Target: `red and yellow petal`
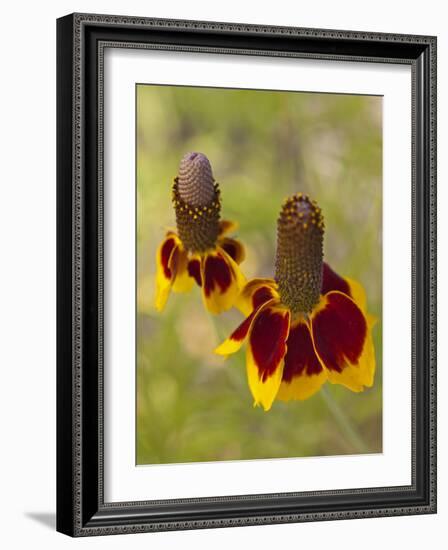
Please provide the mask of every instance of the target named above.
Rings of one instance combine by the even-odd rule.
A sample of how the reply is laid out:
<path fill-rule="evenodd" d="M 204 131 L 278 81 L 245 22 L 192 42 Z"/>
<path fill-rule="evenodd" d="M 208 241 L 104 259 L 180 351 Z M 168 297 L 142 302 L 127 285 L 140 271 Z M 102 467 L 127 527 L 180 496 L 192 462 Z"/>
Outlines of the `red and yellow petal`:
<path fill-rule="evenodd" d="M 343 385 L 355 392 L 363 391 L 365 387 L 369 387 L 373 385 L 375 369 L 375 356 L 372 335 L 373 322 L 369 319 L 355 302 L 345 294 L 339 291 L 331 291 L 323 297 L 311 317 L 312 336 L 316 353 L 327 372 L 329 382 Z"/>
<path fill-rule="evenodd" d="M 366 312 L 367 304 L 366 292 L 362 285 L 356 280 L 346 277 L 342 277 L 335 272 L 328 264 L 324 262 L 323 267 L 322 287 L 321 294 L 324 295 L 332 291 L 339 291 L 351 297 L 364 313 Z M 373 320 L 374 316 L 368 316 Z"/>
<path fill-rule="evenodd" d="M 175 260 L 176 264 L 174 281 L 172 287 L 172 291 L 179 293 L 189 292 L 194 284 L 194 279 L 190 275 L 188 268 L 190 262 L 189 258 L 188 253 L 180 243 L 176 256 Z"/>
<path fill-rule="evenodd" d="M 168 233 L 157 249 L 156 256 L 156 278 L 155 301 L 155 306 L 158 311 L 162 311 L 164 308 L 176 276 L 177 260 L 179 252 L 180 241 L 176 234 Z"/>
<path fill-rule="evenodd" d="M 264 304 L 260 304 L 260 306 L 253 310 L 251 314 L 237 327 L 227 339 L 214 350 L 215 354 L 227 356 L 234 353 L 240 349 L 248 334 L 252 323 L 259 310 Z M 276 302 L 272 300 L 268 305 L 272 305 Z"/>
<path fill-rule="evenodd" d="M 322 272 L 322 281 L 321 294 L 324 295 L 331 291 L 339 291 L 348 295 L 350 295 L 350 289 L 349 284 L 346 279 L 337 274 L 328 264 L 324 262 Z"/>
<path fill-rule="evenodd" d="M 238 227 L 238 223 L 230 220 L 220 220 L 219 225 L 219 235 L 220 237 L 225 235 L 236 230 Z"/>
<path fill-rule="evenodd" d="M 367 306 L 367 297 L 366 292 L 363 286 L 357 281 L 351 278 L 345 277 L 345 279 L 349 286 L 349 295 L 362 311 L 366 314 Z M 372 319 L 374 319 L 374 316 L 366 315 Z"/>
<path fill-rule="evenodd" d="M 187 268 L 189 276 L 193 279 L 200 288 L 202 286 L 201 263 L 201 256 L 194 256 L 189 260 Z"/>
<path fill-rule="evenodd" d="M 290 324 L 290 314 L 289 310 L 278 305 L 268 303 L 260 307 L 255 316 L 250 327 L 249 339 L 247 349 L 246 364 L 249 387 L 254 399 L 254 405 L 261 405 L 266 412 L 270 409 L 279 389 L 282 379 L 283 368 L 286 351 L 286 341 L 288 337 Z"/>
<path fill-rule="evenodd" d="M 217 314 L 227 310 L 234 306 L 242 288 L 245 283 L 245 279 L 236 263 L 222 248 L 217 247 L 217 249 L 206 254 L 201 258 L 201 277 L 203 298 L 207 310 L 213 313 Z"/>
<path fill-rule="evenodd" d="M 282 380 L 277 396 L 277 398 L 283 401 L 296 400 L 303 400 L 307 399 L 317 392 L 327 379 L 327 371 L 323 368 L 321 363 L 315 352 L 310 331 L 309 325 L 303 318 L 291 324 L 290 330 L 287 342 L 287 352 L 284 359 L 284 364 Z"/>
<path fill-rule="evenodd" d="M 239 265 L 244 261 L 245 257 L 245 249 L 241 242 L 236 239 L 225 237 L 219 239 L 218 243 L 220 247 L 224 249 L 231 258 Z"/>
<path fill-rule="evenodd" d="M 273 279 L 263 278 L 253 278 L 244 285 L 237 302 L 236 306 L 243 314 L 248 315 L 256 308 L 270 300 L 279 298 L 277 290 L 277 285 Z"/>

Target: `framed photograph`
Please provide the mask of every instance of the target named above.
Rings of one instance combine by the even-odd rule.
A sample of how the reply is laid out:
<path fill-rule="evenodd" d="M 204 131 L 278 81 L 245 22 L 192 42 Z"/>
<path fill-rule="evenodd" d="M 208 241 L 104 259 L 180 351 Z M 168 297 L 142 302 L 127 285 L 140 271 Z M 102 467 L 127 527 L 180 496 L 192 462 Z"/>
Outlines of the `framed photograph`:
<path fill-rule="evenodd" d="M 57 20 L 58 339 L 57 530 L 74 536 L 436 513 L 436 37 L 83 14 L 73 14 Z"/>

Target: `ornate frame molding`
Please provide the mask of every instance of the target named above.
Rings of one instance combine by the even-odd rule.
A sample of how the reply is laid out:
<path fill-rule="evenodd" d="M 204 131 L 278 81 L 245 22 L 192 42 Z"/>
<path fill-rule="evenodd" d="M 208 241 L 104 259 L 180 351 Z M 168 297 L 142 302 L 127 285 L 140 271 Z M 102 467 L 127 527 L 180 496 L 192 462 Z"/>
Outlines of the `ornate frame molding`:
<path fill-rule="evenodd" d="M 152 531 L 219 527 L 432 513 L 436 512 L 436 61 L 436 37 L 193 21 L 156 19 L 88 14 L 74 14 L 58 20 L 58 519 L 57 530 L 73 536 L 85 536 Z M 142 48 L 227 54 L 277 56 L 354 61 L 409 64 L 412 68 L 412 185 L 413 189 L 412 222 L 413 255 L 412 262 L 413 313 L 412 392 L 413 427 L 412 486 L 401 487 L 261 495 L 137 502 L 105 503 L 103 494 L 102 401 L 103 374 L 102 365 L 103 337 L 103 183 L 102 166 L 103 144 L 103 56 L 105 47 Z M 96 306 L 95 326 L 86 317 L 86 303 Z M 96 413 L 95 426 L 88 426 L 84 419 L 88 411 Z M 98 116 L 96 128 L 88 122 L 93 111 Z M 154 513 L 162 507 L 167 511 L 162 519 Z M 271 513 L 274 500 L 278 511 Z M 92 235 L 97 240 L 89 245 Z"/>

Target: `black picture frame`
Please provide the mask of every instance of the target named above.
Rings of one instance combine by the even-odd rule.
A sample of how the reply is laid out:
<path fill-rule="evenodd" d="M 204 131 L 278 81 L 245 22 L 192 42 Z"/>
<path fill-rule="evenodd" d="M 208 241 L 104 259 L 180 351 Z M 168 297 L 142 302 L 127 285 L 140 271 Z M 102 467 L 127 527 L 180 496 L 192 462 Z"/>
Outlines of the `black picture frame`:
<path fill-rule="evenodd" d="M 70 536 L 84 536 L 182 529 L 189 529 L 431 513 L 436 513 L 436 37 L 222 23 L 83 14 L 72 14 L 57 20 L 57 389 L 57 530 Z M 412 68 L 412 186 L 412 355 L 409 359 L 412 365 L 412 485 L 380 488 L 184 499 L 161 501 L 130 502 L 104 503 L 102 430 L 103 414 L 103 204 L 102 169 L 102 57 L 105 45 L 112 42 L 123 47 L 137 48 L 143 45 L 172 50 L 261 55 L 385 63 L 405 63 Z"/>

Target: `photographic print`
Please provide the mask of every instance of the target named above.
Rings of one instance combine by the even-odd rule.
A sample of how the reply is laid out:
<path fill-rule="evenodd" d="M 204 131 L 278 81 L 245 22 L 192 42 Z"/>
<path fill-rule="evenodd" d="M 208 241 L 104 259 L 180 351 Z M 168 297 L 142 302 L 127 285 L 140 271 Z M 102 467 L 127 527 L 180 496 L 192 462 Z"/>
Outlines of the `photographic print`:
<path fill-rule="evenodd" d="M 380 96 L 136 84 L 137 334 L 137 374 L 136 443 L 137 465 L 382 453 L 382 100 Z"/>

